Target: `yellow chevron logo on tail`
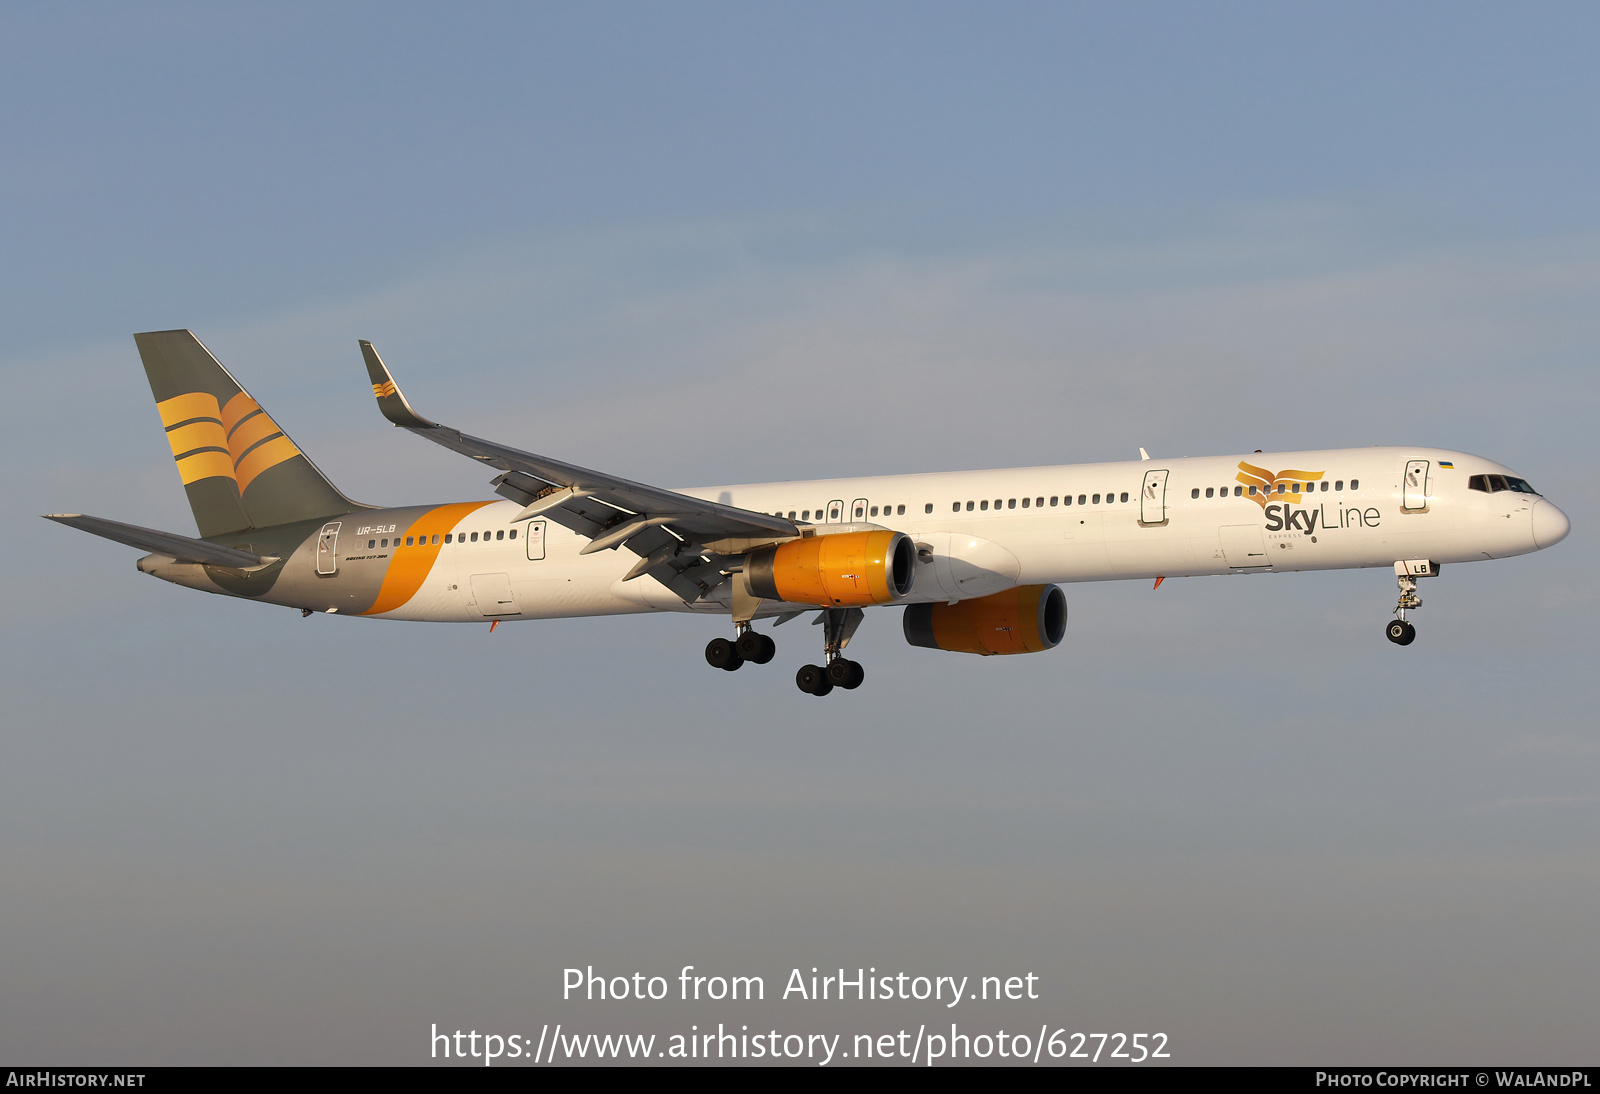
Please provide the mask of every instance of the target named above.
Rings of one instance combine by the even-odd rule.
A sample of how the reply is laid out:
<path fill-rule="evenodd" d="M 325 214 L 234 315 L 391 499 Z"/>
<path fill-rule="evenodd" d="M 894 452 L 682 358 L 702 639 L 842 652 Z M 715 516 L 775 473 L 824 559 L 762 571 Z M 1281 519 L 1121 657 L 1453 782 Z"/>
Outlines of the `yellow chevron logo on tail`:
<path fill-rule="evenodd" d="M 264 471 L 301 453 L 249 394 L 239 392 L 223 407 L 210 393 L 194 392 L 163 401 L 157 404 L 184 485 L 206 478 L 219 477 L 233 480 L 241 492 Z"/>
<path fill-rule="evenodd" d="M 387 381 L 373 385 L 373 390 L 376 397 L 380 399 L 395 394 L 397 390 L 396 385 L 391 379 Z"/>

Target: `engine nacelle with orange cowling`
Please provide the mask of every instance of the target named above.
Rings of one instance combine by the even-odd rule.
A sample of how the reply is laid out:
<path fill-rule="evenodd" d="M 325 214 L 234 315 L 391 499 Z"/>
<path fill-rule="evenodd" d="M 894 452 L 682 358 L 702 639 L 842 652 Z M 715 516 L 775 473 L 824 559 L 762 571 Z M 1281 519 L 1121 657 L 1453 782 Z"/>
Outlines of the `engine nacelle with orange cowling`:
<path fill-rule="evenodd" d="M 744 575 L 750 594 L 763 599 L 829 607 L 856 607 L 895 602 L 911 592 L 915 565 L 915 546 L 906 534 L 883 529 L 812 536 L 751 552 L 745 561 Z"/>
<path fill-rule="evenodd" d="M 1053 648 L 1061 642 L 1066 628 L 1067 608 L 1064 593 L 1055 585 L 1027 585 L 956 603 L 917 604 L 906 607 L 903 623 L 905 636 L 910 645 L 982 655 L 1033 653 Z"/>

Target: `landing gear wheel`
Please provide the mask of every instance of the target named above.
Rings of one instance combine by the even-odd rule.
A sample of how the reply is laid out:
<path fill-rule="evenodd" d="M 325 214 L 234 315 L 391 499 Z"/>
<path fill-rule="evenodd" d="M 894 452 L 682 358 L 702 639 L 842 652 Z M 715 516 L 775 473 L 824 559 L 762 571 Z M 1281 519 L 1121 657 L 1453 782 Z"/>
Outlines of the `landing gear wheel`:
<path fill-rule="evenodd" d="M 1412 643 L 1416 636 L 1415 627 L 1408 621 L 1397 619 L 1387 623 L 1385 632 L 1388 639 L 1395 644 L 1404 646 Z"/>
<path fill-rule="evenodd" d="M 857 663 L 839 656 L 829 663 L 825 671 L 826 676 L 830 683 L 846 689 L 855 689 L 864 679 L 864 669 Z"/>
<path fill-rule="evenodd" d="M 734 644 L 738 655 L 744 660 L 759 664 L 765 664 L 771 661 L 776 651 L 775 642 L 770 636 L 758 633 L 752 629 L 744 632 Z"/>
<path fill-rule="evenodd" d="M 729 671 L 737 670 L 744 662 L 733 642 L 719 637 L 707 644 L 704 657 L 711 666 Z"/>
<path fill-rule="evenodd" d="M 802 667 L 796 674 L 796 684 L 802 692 L 819 696 L 828 694 L 832 690 L 834 685 L 828 678 L 825 670 L 818 666 L 809 664 Z"/>

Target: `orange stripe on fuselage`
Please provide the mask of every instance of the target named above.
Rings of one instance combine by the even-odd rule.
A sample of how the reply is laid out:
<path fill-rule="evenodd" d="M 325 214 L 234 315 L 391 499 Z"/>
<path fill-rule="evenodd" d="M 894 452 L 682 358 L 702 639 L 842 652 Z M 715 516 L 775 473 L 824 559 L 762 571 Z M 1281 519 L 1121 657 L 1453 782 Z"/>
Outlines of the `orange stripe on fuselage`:
<path fill-rule="evenodd" d="M 393 554 L 377 597 L 372 606 L 361 614 L 375 615 L 399 609 L 414 596 L 431 571 L 443 544 L 430 543 L 425 546 L 393 547 Z M 482 501 L 446 505 L 430 510 L 405 530 L 406 534 L 431 540 L 433 536 L 453 532 L 457 524 L 467 516 L 493 502 Z"/>

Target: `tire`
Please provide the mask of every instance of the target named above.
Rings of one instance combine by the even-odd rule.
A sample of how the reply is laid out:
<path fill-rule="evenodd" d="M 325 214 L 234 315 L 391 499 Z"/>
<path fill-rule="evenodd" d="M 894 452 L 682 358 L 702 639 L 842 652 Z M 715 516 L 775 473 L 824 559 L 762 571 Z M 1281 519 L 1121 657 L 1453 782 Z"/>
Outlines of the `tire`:
<path fill-rule="evenodd" d="M 796 674 L 796 684 L 801 691 L 810 694 L 817 694 L 818 688 L 827 683 L 821 667 L 809 664 L 801 667 Z"/>
<path fill-rule="evenodd" d="M 849 679 L 840 686 L 852 691 L 864 682 L 864 667 L 859 663 L 851 661 L 852 670 Z"/>
<path fill-rule="evenodd" d="M 721 637 L 712 640 L 706 647 L 705 656 L 707 663 L 713 667 L 732 671 L 741 666 L 743 662 L 733 642 Z"/>
<path fill-rule="evenodd" d="M 1411 644 L 1415 638 L 1415 629 L 1413 625 L 1403 620 L 1395 619 L 1386 624 L 1385 633 L 1388 640 L 1395 644 L 1403 646 Z"/>
<path fill-rule="evenodd" d="M 737 641 L 735 645 L 738 655 L 744 660 L 759 664 L 768 663 L 775 654 L 775 643 L 769 636 L 757 633 L 753 630 L 747 630 Z"/>
<path fill-rule="evenodd" d="M 830 684 L 847 688 L 850 686 L 849 681 L 853 678 L 855 663 L 842 657 L 836 657 L 824 670 L 826 678 Z"/>

